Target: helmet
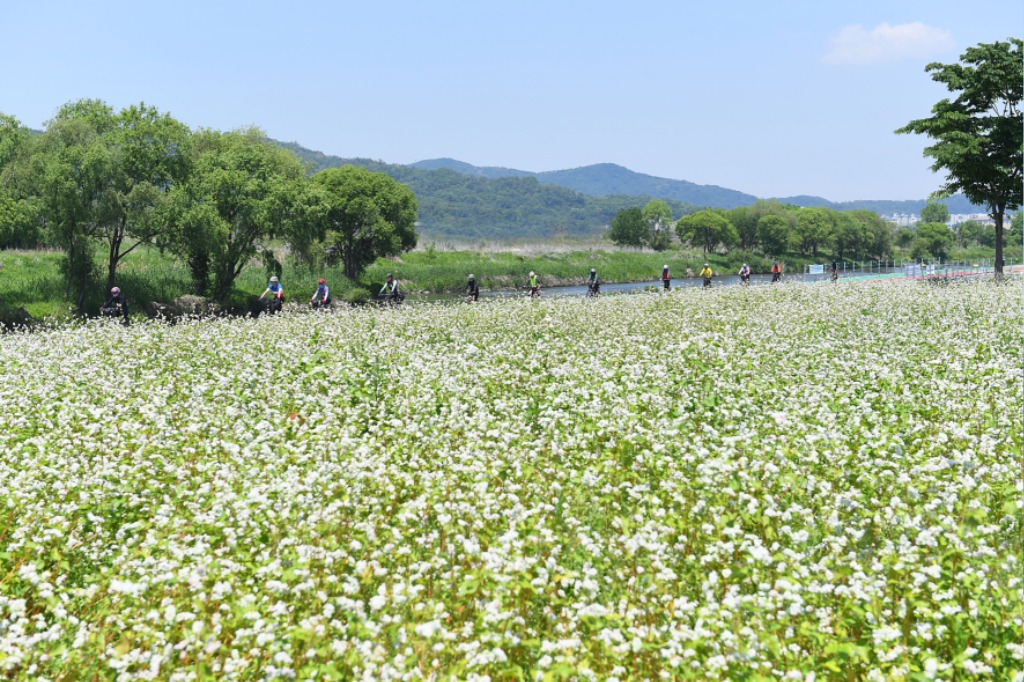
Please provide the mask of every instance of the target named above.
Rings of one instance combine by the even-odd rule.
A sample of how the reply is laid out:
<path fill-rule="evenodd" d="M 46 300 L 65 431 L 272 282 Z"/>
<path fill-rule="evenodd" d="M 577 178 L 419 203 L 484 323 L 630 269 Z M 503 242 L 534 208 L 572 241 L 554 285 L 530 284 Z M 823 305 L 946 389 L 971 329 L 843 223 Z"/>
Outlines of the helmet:
<path fill-rule="evenodd" d="M 116 286 L 112 288 L 110 293 L 115 296 L 120 294 L 121 291 L 120 288 Z"/>
<path fill-rule="evenodd" d="M 663 265 L 663 270 L 667 270 L 669 269 L 667 264 Z"/>
<path fill-rule="evenodd" d="M 277 276 L 273 276 L 270 278 L 270 282 L 273 283 L 277 283 L 279 282 L 279 278 Z"/>
<path fill-rule="evenodd" d="M 528 274 L 532 277 L 535 276 L 535 272 L 533 271 L 532 271 Z"/>
<path fill-rule="evenodd" d="M 388 279 L 392 279 L 393 278 L 393 274 L 392 273 L 388 273 L 387 277 Z"/>
<path fill-rule="evenodd" d="M 747 264 L 745 263 L 744 262 L 743 267 L 747 267 Z"/>
<path fill-rule="evenodd" d="M 326 283 L 325 279 L 322 278 L 318 280 L 318 284 L 322 285 Z"/>
<path fill-rule="evenodd" d="M 473 274 L 469 274 L 468 277 L 469 280 L 471 280 L 475 279 Z"/>
<path fill-rule="evenodd" d="M 594 268 L 592 268 L 590 272 L 593 274 L 597 273 L 596 272 L 596 269 Z"/>

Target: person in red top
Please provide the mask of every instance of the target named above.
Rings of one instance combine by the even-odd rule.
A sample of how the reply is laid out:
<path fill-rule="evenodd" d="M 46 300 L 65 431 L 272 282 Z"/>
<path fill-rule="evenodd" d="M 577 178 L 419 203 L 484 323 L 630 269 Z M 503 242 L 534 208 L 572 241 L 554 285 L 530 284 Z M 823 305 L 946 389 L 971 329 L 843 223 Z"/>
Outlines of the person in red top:
<path fill-rule="evenodd" d="M 775 283 L 780 281 L 782 272 L 778 261 L 774 261 L 772 268 L 771 267 L 772 278 L 771 282 Z"/>
<path fill-rule="evenodd" d="M 669 270 L 669 266 L 665 263 L 661 274 L 661 278 L 664 290 L 670 290 L 671 284 L 671 278 Z"/>

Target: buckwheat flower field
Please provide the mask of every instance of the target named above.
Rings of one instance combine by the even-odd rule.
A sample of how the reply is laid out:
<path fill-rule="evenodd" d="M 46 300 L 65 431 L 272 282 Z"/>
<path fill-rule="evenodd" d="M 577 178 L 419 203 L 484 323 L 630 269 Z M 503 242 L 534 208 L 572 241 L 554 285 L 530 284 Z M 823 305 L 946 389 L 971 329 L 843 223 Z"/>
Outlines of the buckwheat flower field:
<path fill-rule="evenodd" d="M 894 283 L 713 289 L 584 300 L 501 301 L 471 306 L 418 306 L 124 328 L 112 323 L 0 337 L 0 676 L 12 679 L 344 679 L 811 680 L 1022 679 L 1024 645 L 1021 341 L 1021 283 L 1007 285 Z"/>

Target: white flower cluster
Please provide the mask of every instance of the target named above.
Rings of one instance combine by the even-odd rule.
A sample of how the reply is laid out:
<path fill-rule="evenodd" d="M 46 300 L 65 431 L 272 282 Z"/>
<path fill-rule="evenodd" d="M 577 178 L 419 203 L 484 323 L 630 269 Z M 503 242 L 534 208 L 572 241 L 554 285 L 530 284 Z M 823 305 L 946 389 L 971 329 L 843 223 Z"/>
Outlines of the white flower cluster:
<path fill-rule="evenodd" d="M 893 282 L 853 286 L 730 288 L 580 301 L 557 299 L 186 323 L 179 326 L 102 324 L 0 338 L 0 677 L 19 679 L 545 679 L 892 679 L 975 676 L 1012 680 L 1023 668 L 1021 440 L 1021 284 L 938 286 Z"/>

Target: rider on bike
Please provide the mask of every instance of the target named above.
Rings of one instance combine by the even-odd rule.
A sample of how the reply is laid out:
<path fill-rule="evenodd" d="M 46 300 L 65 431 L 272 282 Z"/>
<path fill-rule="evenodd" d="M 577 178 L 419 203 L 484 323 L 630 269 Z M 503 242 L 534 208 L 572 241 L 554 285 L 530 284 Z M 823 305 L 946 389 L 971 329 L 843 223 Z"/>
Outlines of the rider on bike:
<path fill-rule="evenodd" d="M 834 282 L 838 280 L 839 276 L 839 265 L 837 260 L 833 260 L 831 266 L 831 280 Z"/>
<path fill-rule="evenodd" d="M 703 279 L 703 287 L 708 288 L 712 286 L 712 282 L 713 272 L 709 265 L 709 263 L 705 263 L 703 268 L 700 273 L 700 275 Z"/>
<path fill-rule="evenodd" d="M 476 280 L 473 274 L 469 274 L 465 288 L 466 298 L 467 296 L 467 302 L 478 302 L 480 293 L 479 284 Z"/>
<path fill-rule="evenodd" d="M 394 278 L 392 273 L 389 273 L 385 283 L 378 295 L 387 301 L 390 302 L 400 303 L 404 297 L 400 292 L 398 282 Z"/>
<path fill-rule="evenodd" d="M 595 268 L 591 268 L 590 274 L 587 286 L 589 295 L 596 296 L 599 294 L 600 282 Z"/>
<path fill-rule="evenodd" d="M 662 271 L 661 276 L 662 285 L 664 290 L 670 290 L 671 286 L 671 278 L 669 270 L 669 266 L 665 264 Z"/>
<path fill-rule="evenodd" d="M 314 308 L 323 307 L 328 307 L 331 303 L 331 297 L 325 279 L 318 279 L 318 286 L 314 294 L 310 299 L 310 303 Z"/>
<path fill-rule="evenodd" d="M 262 300 L 269 294 L 271 296 L 270 303 L 270 308 L 271 312 L 280 311 L 285 297 L 285 293 L 282 285 L 281 285 L 277 276 L 272 276 L 266 290 L 260 295 L 259 299 Z"/>
<path fill-rule="evenodd" d="M 529 293 L 530 297 L 538 297 L 540 293 L 540 288 L 538 280 L 536 275 L 534 271 L 529 272 L 529 285 L 530 289 Z"/>
<path fill-rule="evenodd" d="M 738 273 L 742 283 L 748 287 L 750 282 L 750 277 L 751 271 L 748 264 L 744 263 Z"/>
<path fill-rule="evenodd" d="M 782 271 L 778 261 L 777 260 L 773 262 L 771 269 L 772 278 L 771 281 L 773 283 L 780 282 L 781 278 Z"/>
<path fill-rule="evenodd" d="M 119 287 L 114 286 L 110 292 L 110 297 L 103 307 L 104 312 L 113 316 L 121 316 L 125 326 L 129 325 L 129 312 L 126 298 Z"/>

